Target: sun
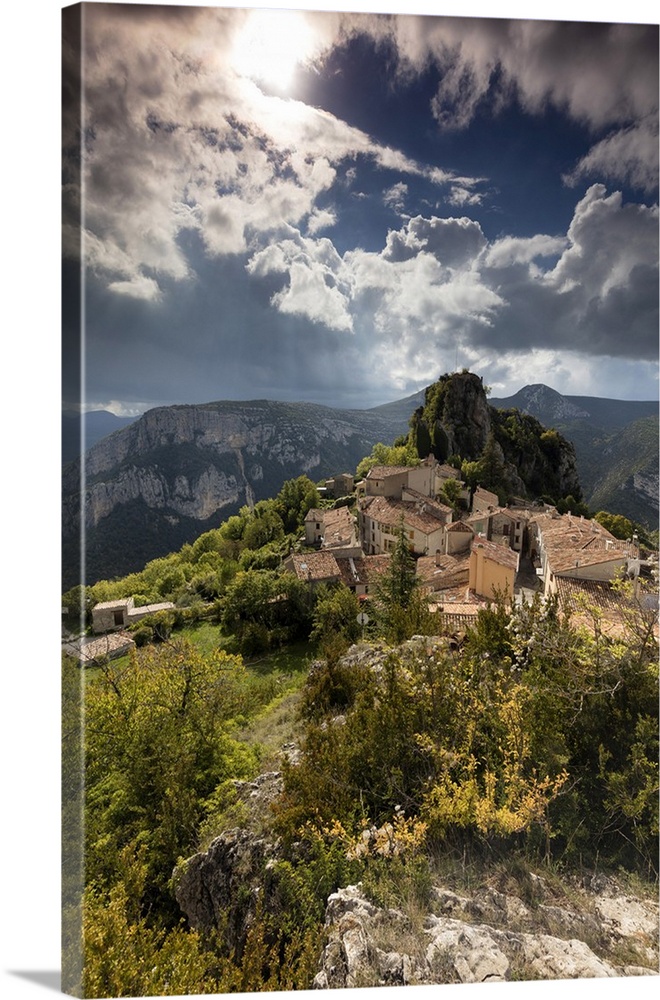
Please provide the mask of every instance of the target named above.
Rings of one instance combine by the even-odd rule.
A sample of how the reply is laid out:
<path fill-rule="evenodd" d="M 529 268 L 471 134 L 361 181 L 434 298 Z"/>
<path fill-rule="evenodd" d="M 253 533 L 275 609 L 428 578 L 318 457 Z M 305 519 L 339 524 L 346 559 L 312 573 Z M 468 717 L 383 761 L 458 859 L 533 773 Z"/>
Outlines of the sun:
<path fill-rule="evenodd" d="M 261 82 L 278 91 L 285 92 L 290 89 L 296 67 L 311 56 L 316 46 L 314 32 L 303 14 L 295 11 L 262 9 L 251 12 L 236 38 L 232 49 L 231 62 L 236 72 L 255 81 Z"/>

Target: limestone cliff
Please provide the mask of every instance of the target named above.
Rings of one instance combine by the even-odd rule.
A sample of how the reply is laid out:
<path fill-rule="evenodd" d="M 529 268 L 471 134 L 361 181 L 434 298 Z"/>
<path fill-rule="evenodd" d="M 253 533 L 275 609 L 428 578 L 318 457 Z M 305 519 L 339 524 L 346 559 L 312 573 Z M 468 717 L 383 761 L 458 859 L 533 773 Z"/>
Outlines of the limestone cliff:
<path fill-rule="evenodd" d="M 149 559 L 166 554 L 220 523 L 242 506 L 277 494 L 284 481 L 306 473 L 314 480 L 339 471 L 352 470 L 377 441 L 391 441 L 402 429 L 400 420 L 367 411 L 345 411 L 304 403 L 281 403 L 263 400 L 154 408 L 134 423 L 98 442 L 86 453 L 83 464 L 79 460 L 66 467 L 63 477 L 63 564 L 65 589 L 77 582 L 76 556 L 81 523 L 86 537 L 88 582 L 140 569 Z"/>

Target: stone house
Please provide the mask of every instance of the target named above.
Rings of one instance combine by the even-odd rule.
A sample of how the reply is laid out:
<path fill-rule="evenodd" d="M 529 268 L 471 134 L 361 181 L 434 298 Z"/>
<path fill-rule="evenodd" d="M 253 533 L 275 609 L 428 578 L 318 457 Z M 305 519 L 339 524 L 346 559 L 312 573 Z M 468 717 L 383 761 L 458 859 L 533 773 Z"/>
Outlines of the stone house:
<path fill-rule="evenodd" d="M 171 602 L 166 602 L 138 607 L 134 607 L 134 599 L 131 597 L 118 600 L 98 603 L 92 609 L 92 629 L 97 634 L 121 630 L 147 616 L 162 611 L 174 609 L 175 605 Z"/>
<path fill-rule="evenodd" d="M 400 499 L 402 492 L 405 488 L 410 488 L 430 498 L 434 492 L 434 465 L 426 463 L 417 466 L 374 466 L 368 473 L 365 480 L 365 491 L 367 496 Z"/>
<path fill-rule="evenodd" d="M 337 509 L 320 509 L 312 508 L 308 513 L 305 519 L 305 540 L 307 545 L 327 548 L 352 547 L 357 545 L 355 519 L 347 507 L 342 507 Z"/>
<path fill-rule="evenodd" d="M 336 498 L 344 497 L 353 493 L 355 486 L 354 476 L 348 473 L 340 473 L 331 478 L 327 479 L 325 484 L 327 495 Z"/>
<path fill-rule="evenodd" d="M 397 500 L 388 497 L 368 496 L 359 502 L 358 519 L 360 539 L 364 552 L 371 555 L 391 552 L 394 548 L 402 522 L 409 548 L 416 556 L 433 553 L 442 547 L 442 540 L 446 522 L 445 517 L 451 518 L 451 511 L 445 507 L 444 512 L 440 511 L 441 505 L 434 503 L 428 497 L 422 498 L 427 502 Z"/>
<path fill-rule="evenodd" d="M 497 507 L 474 513 L 464 520 L 471 526 L 476 534 L 482 535 L 488 540 L 507 544 L 515 551 L 520 552 L 523 548 L 526 519 L 522 511 L 512 511 L 507 508 Z"/>
<path fill-rule="evenodd" d="M 478 485 L 473 494 L 471 507 L 472 513 L 479 513 L 488 511 L 489 509 L 493 509 L 499 506 L 499 500 L 498 495 L 479 486 Z"/>
<path fill-rule="evenodd" d="M 456 555 L 449 555 L 438 551 L 434 556 L 422 556 L 417 560 L 416 571 L 422 587 L 427 594 L 431 595 L 457 587 L 467 588 L 469 579 L 469 564 L 470 554 L 468 550 Z"/>
<path fill-rule="evenodd" d="M 337 560 L 331 552 L 324 551 L 305 553 L 294 553 L 282 562 L 283 569 L 293 574 L 300 580 L 314 586 L 323 583 L 339 582 L 341 578 L 341 572 Z"/>
<path fill-rule="evenodd" d="M 446 524 L 441 552 L 447 555 L 455 555 L 469 551 L 475 534 L 473 527 L 464 521 L 461 520 Z"/>
<path fill-rule="evenodd" d="M 119 632 L 112 632 L 93 639 L 86 637 L 63 644 L 63 650 L 70 655 L 78 660 L 82 666 L 93 666 L 102 661 L 111 660 L 124 655 L 135 648 L 136 644 L 131 635 L 121 631 Z"/>

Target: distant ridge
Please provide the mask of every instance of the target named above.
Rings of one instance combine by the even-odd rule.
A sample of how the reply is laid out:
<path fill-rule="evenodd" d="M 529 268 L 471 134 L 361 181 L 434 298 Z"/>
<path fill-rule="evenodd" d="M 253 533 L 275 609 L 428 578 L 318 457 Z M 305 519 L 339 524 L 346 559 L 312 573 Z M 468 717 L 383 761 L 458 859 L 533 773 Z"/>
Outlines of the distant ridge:
<path fill-rule="evenodd" d="M 605 431 L 623 427 L 633 421 L 646 417 L 658 415 L 659 405 L 658 400 L 632 401 L 596 397 L 563 395 L 543 384 L 532 384 L 524 387 L 512 396 L 503 398 L 490 398 L 489 403 L 499 409 L 517 408 L 534 416 L 545 424 L 561 421 L 585 420 L 597 425 Z"/>
<path fill-rule="evenodd" d="M 590 509 L 619 513 L 652 529 L 658 528 L 659 506 L 658 497 L 660 489 L 658 450 L 659 437 L 658 400 L 632 401 L 583 396 L 565 396 L 542 384 L 526 385 L 513 396 L 490 400 L 491 404 L 499 409 L 517 408 L 534 416 L 545 425 L 556 429 L 572 442 L 575 448 L 584 499 Z"/>
<path fill-rule="evenodd" d="M 108 435 L 133 423 L 139 417 L 119 417 L 109 411 L 102 410 L 88 412 L 84 414 L 85 436 L 85 442 L 87 450 Z M 81 413 L 71 410 L 64 410 L 62 414 L 62 463 L 66 464 L 79 457 L 81 441 Z"/>

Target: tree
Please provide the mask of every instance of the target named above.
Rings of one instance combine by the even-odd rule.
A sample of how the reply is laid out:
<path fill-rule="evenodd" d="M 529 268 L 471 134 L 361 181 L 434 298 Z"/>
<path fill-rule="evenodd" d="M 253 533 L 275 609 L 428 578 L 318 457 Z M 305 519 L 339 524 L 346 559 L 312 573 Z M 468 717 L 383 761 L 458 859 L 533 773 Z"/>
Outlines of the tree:
<path fill-rule="evenodd" d="M 318 506 L 320 499 L 316 486 L 307 476 L 303 475 L 295 479 L 289 480 L 284 483 L 275 501 L 276 508 L 284 524 L 284 530 L 288 533 L 294 533 L 303 526 L 305 517 L 311 508 Z"/>
<path fill-rule="evenodd" d="M 404 522 L 402 516 L 397 532 L 396 540 L 388 568 L 377 583 L 375 607 L 377 619 L 384 634 L 396 641 L 402 641 L 409 633 L 408 611 L 418 584 L 415 559 L 409 547 Z"/>
<path fill-rule="evenodd" d="M 121 869 L 121 851 L 129 845 L 143 844 L 146 873 L 143 897 L 135 903 L 145 914 L 151 904 L 164 919 L 178 920 L 179 914 L 167 886 L 175 863 L 194 845 L 196 829 L 204 813 L 204 801 L 222 780 L 250 776 L 256 768 L 257 755 L 253 749 L 227 735 L 227 720 L 245 710 L 246 673 L 241 660 L 218 650 L 205 657 L 183 639 L 134 653 L 127 664 L 115 660 L 101 667 L 101 676 L 85 686 L 86 880 L 100 888 L 114 884 Z"/>
<path fill-rule="evenodd" d="M 370 469 L 377 465 L 390 465 L 415 466 L 420 464 L 420 458 L 413 444 L 408 439 L 405 445 L 397 446 L 388 446 L 378 441 L 374 446 L 370 456 L 363 458 L 357 466 L 356 475 L 358 479 L 366 476 Z"/>
<path fill-rule="evenodd" d="M 488 435 L 479 463 L 480 470 L 480 482 L 483 487 L 494 491 L 499 494 L 507 491 L 506 473 L 502 449 L 497 441 L 492 430 Z"/>
<path fill-rule="evenodd" d="M 337 636 L 343 637 L 347 645 L 357 639 L 360 633 L 360 626 L 357 620 L 360 609 L 359 601 L 354 593 L 344 586 L 319 588 L 313 616 L 313 626 L 310 638 L 322 642 Z"/>
<path fill-rule="evenodd" d="M 632 522 L 624 516 L 619 514 L 614 514 L 601 510 L 594 515 L 594 519 L 609 531 L 615 537 L 619 539 L 631 539 L 635 530 Z"/>
<path fill-rule="evenodd" d="M 463 487 L 459 480 L 450 478 L 445 481 L 440 492 L 440 499 L 448 505 L 455 511 L 461 510 L 460 496 Z"/>

